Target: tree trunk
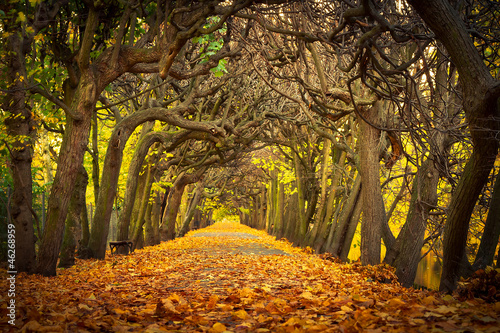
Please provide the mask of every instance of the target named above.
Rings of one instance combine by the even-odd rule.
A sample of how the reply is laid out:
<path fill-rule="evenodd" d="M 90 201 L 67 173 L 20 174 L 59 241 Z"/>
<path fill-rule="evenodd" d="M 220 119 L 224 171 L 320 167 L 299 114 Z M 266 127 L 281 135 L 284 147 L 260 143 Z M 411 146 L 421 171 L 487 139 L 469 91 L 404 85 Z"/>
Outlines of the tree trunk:
<path fill-rule="evenodd" d="M 493 262 L 496 248 L 499 244 L 500 230 L 500 173 L 498 173 L 496 178 L 492 196 L 488 213 L 480 243 L 473 266 L 473 270 L 483 269 L 487 266 L 493 266 Z"/>
<path fill-rule="evenodd" d="M 449 2 L 445 0 L 409 0 L 411 4 L 445 47 L 458 71 L 463 93 L 463 104 L 473 143 L 473 153 L 466 165 L 465 169 L 452 196 L 448 210 L 447 223 L 445 227 L 443 243 L 444 248 L 443 259 L 443 269 L 440 286 L 441 291 L 451 291 L 455 289 L 464 255 L 470 218 L 479 195 L 494 164 L 498 149 L 498 140 L 496 136 L 499 127 L 497 114 L 500 108 L 500 83 L 492 77 L 490 72 L 477 50 L 466 26 Z"/>
<path fill-rule="evenodd" d="M 361 176 L 358 174 L 355 179 L 351 192 L 346 202 L 342 207 L 342 211 L 338 219 L 332 239 L 327 250 L 329 252 L 334 256 L 339 257 L 342 250 L 345 238 L 350 225 L 353 221 L 354 212 L 358 202 L 360 199 L 360 195 L 362 192 L 361 181 Z M 355 224 L 357 225 L 358 221 L 356 219 Z M 349 244 L 350 247 L 350 241 Z"/>
<path fill-rule="evenodd" d="M 94 202 L 98 202 L 99 186 L 99 172 L 100 174 L 99 165 L 99 161 L 98 138 L 98 129 L 97 116 L 97 112 L 94 112 L 92 120 L 92 151 L 91 155 L 92 159 L 92 178 L 94 190 Z"/>
<path fill-rule="evenodd" d="M 151 214 L 151 218 L 147 219 L 145 223 L 151 223 L 145 227 L 145 244 L 149 246 L 159 244 L 160 242 L 159 229 L 159 225 L 161 218 L 161 195 L 159 191 L 155 192 L 154 200 L 152 204 Z"/>
<path fill-rule="evenodd" d="M 198 205 L 200 202 L 202 198 L 202 194 L 204 190 L 204 183 L 199 181 L 194 191 L 194 195 L 190 203 L 188 211 L 186 215 L 186 217 L 178 234 L 179 237 L 183 237 L 189 230 L 189 226 L 195 214 L 198 210 Z"/>
<path fill-rule="evenodd" d="M 58 267 L 70 267 L 74 265 L 75 257 L 75 252 L 78 242 L 81 238 L 81 224 L 83 212 L 86 208 L 86 190 L 88 182 L 88 176 L 86 170 L 82 165 L 76 181 L 72 197 L 70 203 L 66 221 L 65 230 Z"/>
<path fill-rule="evenodd" d="M 10 209 L 12 223 L 15 228 L 15 246 L 9 249 L 15 250 L 15 263 L 9 266 L 9 271 L 26 272 L 32 272 L 35 265 L 35 243 L 33 223 L 32 194 L 32 177 L 31 173 L 32 147 L 31 136 L 34 128 L 30 110 L 26 108 L 26 93 L 24 81 L 19 78 L 26 78 L 23 44 L 24 40 L 20 35 L 20 31 L 15 30 L 6 40 L 6 49 L 2 52 L 6 53 L 8 86 L 9 90 L 4 99 L 2 108 L 9 113 L 5 121 L 9 137 L 14 139 L 14 143 L 7 143 L 10 154 L 10 166 L 13 182 L 13 190 Z"/>
<path fill-rule="evenodd" d="M 294 167 L 298 197 L 297 218 L 297 230 L 294 239 L 300 243 L 305 239 L 306 234 L 308 230 L 308 222 L 305 215 L 306 213 L 306 208 L 304 191 L 303 176 L 303 171 L 299 161 L 300 157 L 295 153 L 293 153 L 294 163 Z"/>
<path fill-rule="evenodd" d="M 276 221 L 275 225 L 276 227 L 275 234 L 277 239 L 281 239 L 283 237 L 284 233 L 284 204 L 285 196 L 284 183 L 279 182 L 278 186 L 277 203 L 277 207 L 275 221 Z"/>
<path fill-rule="evenodd" d="M 306 239 L 305 244 L 309 246 L 314 246 L 317 238 L 318 238 L 321 229 L 322 233 L 326 229 L 327 222 L 325 221 L 325 217 L 327 209 L 327 203 L 328 199 L 327 190 L 327 182 L 329 166 L 330 156 L 330 148 L 331 144 L 329 139 L 324 139 L 323 144 L 321 164 L 320 168 L 321 168 L 320 194 L 319 199 L 318 215 L 315 220 L 314 224 L 311 230 L 307 235 Z"/>
<path fill-rule="evenodd" d="M 143 193 L 142 189 L 138 189 L 139 178 L 141 178 L 140 173 L 145 159 L 149 150 L 150 146 L 156 142 L 154 132 L 152 136 L 146 134 L 151 130 L 153 121 L 144 126 L 141 132 L 141 136 L 136 146 L 129 168 L 121 213 L 118 222 L 118 226 L 117 241 L 129 240 L 129 231 L 131 224 L 132 214 L 136 201 L 136 196 Z"/>
<path fill-rule="evenodd" d="M 333 164 L 332 177 L 332 182 L 330 188 L 329 194 L 327 196 L 327 201 L 324 214 L 320 217 L 323 219 L 323 226 L 319 233 L 319 234 L 315 241 L 315 249 L 317 253 L 324 251 L 326 244 L 331 242 L 336 225 L 332 219 L 334 215 L 335 209 L 335 200 L 337 196 L 337 188 L 342 177 L 342 173 L 340 170 L 344 168 L 346 160 L 346 152 L 335 149 L 335 155 L 340 154 L 339 158 L 337 163 Z M 333 161 L 337 160 L 335 157 Z"/>
<path fill-rule="evenodd" d="M 78 62 L 80 66 L 81 76 L 70 108 L 72 113 L 67 113 L 67 121 L 60 150 L 57 169 L 48 203 L 47 220 L 38 254 L 38 258 L 35 271 L 40 274 L 46 276 L 56 275 L 56 269 L 69 203 L 80 168 L 83 163 L 83 159 L 88 143 L 91 121 L 94 109 L 99 93 L 97 86 L 98 79 L 89 63 L 90 50 L 95 29 L 98 23 L 98 16 L 94 9 L 90 9 L 86 24 L 86 27 Z"/>
<path fill-rule="evenodd" d="M 291 195 L 287 201 L 287 205 L 285 211 L 285 220 L 286 222 L 285 237 L 292 242 L 296 243 L 297 239 L 298 219 L 298 193 L 296 192 Z"/>
<path fill-rule="evenodd" d="M 192 174 L 186 174 L 184 173 L 178 176 L 173 185 L 169 193 L 167 201 L 167 206 L 164 213 L 162 220 L 162 224 L 160 228 L 160 232 L 162 241 L 171 240 L 175 238 L 175 227 L 177 215 L 178 213 L 185 187 L 189 184 L 199 181 L 204 172 L 207 168 L 203 168 Z"/>
<path fill-rule="evenodd" d="M 380 168 L 379 155 L 380 130 L 375 128 L 365 121 L 360 119 L 359 123 L 360 129 L 359 147 L 360 155 L 360 172 L 363 185 L 362 191 L 363 209 L 363 217 L 361 227 L 361 263 L 364 265 L 375 265 L 380 263 L 381 249 L 382 225 L 386 220 L 384 204 L 381 192 L 379 169 Z M 381 111 L 381 102 L 377 101 L 374 106 L 364 113 L 367 120 L 371 123 L 378 124 Z"/>
<path fill-rule="evenodd" d="M 406 287 L 411 287 L 415 279 L 417 268 L 421 258 L 421 252 L 423 245 L 426 228 L 430 210 L 434 208 L 437 204 L 438 199 L 437 194 L 437 188 L 439 180 L 439 173 L 434 165 L 434 161 L 430 159 L 426 159 L 422 164 L 418 170 L 413 183 L 410 204 L 406 221 L 394 245 L 388 249 L 384 262 L 396 268 L 396 274 L 400 283 Z"/>
<path fill-rule="evenodd" d="M 145 216 L 148 205 L 151 192 L 152 185 L 154 181 L 154 175 L 156 171 L 155 165 L 158 163 L 160 154 L 158 154 L 152 164 L 150 161 L 146 167 L 143 191 L 140 195 L 139 200 L 136 204 L 139 206 L 137 219 L 136 220 L 135 227 L 132 231 L 132 240 L 135 248 L 141 248 L 134 245 L 138 243 L 139 238 L 144 238 L 143 226 L 145 222 Z"/>
<path fill-rule="evenodd" d="M 362 199 L 360 193 L 358 195 L 358 200 L 356 200 L 356 204 L 346 231 L 341 247 L 339 256 L 341 261 L 346 262 L 348 261 L 348 255 L 350 251 L 352 245 L 352 241 L 354 237 L 360 218 L 362 212 L 363 204 Z"/>
<path fill-rule="evenodd" d="M 93 109 L 95 104 L 96 96 L 95 80 L 91 71 L 83 72 L 76 94 L 75 113 L 81 117 L 81 119 L 77 119 L 68 118 L 60 150 L 57 169 L 48 203 L 47 220 L 39 250 L 36 272 L 45 276 L 51 276 L 56 275 L 56 266 L 63 235 L 65 222 L 68 210 L 70 200 L 79 170 L 83 162 L 83 158 L 88 140 Z"/>

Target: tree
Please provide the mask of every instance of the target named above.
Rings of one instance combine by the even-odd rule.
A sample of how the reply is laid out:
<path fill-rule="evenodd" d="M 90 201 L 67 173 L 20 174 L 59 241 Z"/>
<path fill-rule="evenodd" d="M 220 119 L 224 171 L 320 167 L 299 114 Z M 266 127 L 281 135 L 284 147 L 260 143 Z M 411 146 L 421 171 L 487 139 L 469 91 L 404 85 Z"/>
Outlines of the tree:
<path fill-rule="evenodd" d="M 498 150 L 498 140 L 496 136 L 498 129 L 498 121 L 496 116 L 500 110 L 498 101 L 500 97 L 500 82 L 493 77 L 476 48 L 467 28 L 456 9 L 446 0 L 432 1 L 417 1 L 409 0 L 411 4 L 445 47 L 458 71 L 463 95 L 463 105 L 466 115 L 473 143 L 473 151 L 454 192 L 448 209 L 447 220 L 444 236 L 443 271 L 441 279 L 440 290 L 450 291 L 455 288 L 459 277 L 460 267 L 465 254 L 465 247 L 470 217 L 480 192 L 485 184 L 495 161 Z"/>
<path fill-rule="evenodd" d="M 32 139 L 35 129 L 31 111 L 27 105 L 27 92 L 34 87 L 28 80 L 26 65 L 26 57 L 32 50 L 34 36 L 47 26 L 56 15 L 60 8 L 67 1 L 56 1 L 51 4 L 43 3 L 34 8 L 15 3 L 1 4 L 0 11 L 3 17 L 2 22 L 4 54 L 2 54 L 4 79 L 6 85 L 2 91 L 6 93 L 2 100 L 2 108 L 7 114 L 5 121 L 9 137 L 14 141 L 4 142 L 7 146 L 10 154 L 10 164 L 13 182 L 12 207 L 11 215 L 13 224 L 16 230 L 16 269 L 10 269 L 20 272 L 33 272 L 35 268 L 35 242 L 32 218 L 38 219 L 32 207 L 32 175 L 31 171 L 32 151 Z M 31 21 L 27 19 L 28 11 L 36 13 Z"/>

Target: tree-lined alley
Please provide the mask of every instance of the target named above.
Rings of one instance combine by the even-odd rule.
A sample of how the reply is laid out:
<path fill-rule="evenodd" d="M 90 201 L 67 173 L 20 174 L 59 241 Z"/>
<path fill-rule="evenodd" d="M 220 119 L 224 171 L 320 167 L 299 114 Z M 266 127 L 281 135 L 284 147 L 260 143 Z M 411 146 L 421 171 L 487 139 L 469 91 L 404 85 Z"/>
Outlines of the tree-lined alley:
<path fill-rule="evenodd" d="M 0 230 L 0 253 L 11 271 L 55 277 L 59 268 L 85 264 L 78 258 L 105 260 L 109 241 L 131 241 L 135 250 L 159 244 L 228 216 L 298 246 L 346 262 L 360 260 L 361 265 L 389 264 L 403 287 L 412 287 L 420 260 L 430 252 L 443 265 L 439 290 L 451 293 L 464 277 L 500 266 L 500 189 L 498 155 L 500 107 L 500 2 L 487 0 L 453 1 L 444 0 L 234 1 L 171 1 L 13 0 L 0 4 L 0 95 L 1 99 L 0 162 L 0 217 L 5 227 Z"/>

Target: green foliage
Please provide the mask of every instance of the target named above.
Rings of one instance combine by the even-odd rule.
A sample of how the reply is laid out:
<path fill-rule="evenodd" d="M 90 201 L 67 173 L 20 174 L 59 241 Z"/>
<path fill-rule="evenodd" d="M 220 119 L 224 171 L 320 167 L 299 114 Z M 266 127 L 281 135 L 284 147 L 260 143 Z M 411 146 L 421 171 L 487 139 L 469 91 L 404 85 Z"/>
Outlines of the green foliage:
<path fill-rule="evenodd" d="M 224 24 L 223 28 L 211 33 L 199 36 L 192 39 L 192 42 L 200 45 L 199 54 L 200 59 L 200 63 L 205 63 L 209 61 L 211 56 L 214 56 L 218 51 L 222 49 L 224 42 L 222 38 L 217 38 L 217 36 L 225 33 L 227 29 Z M 209 70 L 217 77 L 221 77 L 224 73 L 227 73 L 226 65 L 228 61 L 224 59 L 220 59 L 217 66 Z M 220 19 L 217 17 L 212 17 L 208 19 L 208 22 L 204 26 L 204 28 L 208 28 L 212 27 L 218 23 Z"/>

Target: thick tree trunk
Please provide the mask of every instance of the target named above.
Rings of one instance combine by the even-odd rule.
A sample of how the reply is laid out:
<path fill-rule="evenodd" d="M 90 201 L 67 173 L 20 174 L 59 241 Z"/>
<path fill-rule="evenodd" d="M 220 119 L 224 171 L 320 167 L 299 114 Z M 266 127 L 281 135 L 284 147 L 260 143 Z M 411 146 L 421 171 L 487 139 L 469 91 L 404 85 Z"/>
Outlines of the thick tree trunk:
<path fill-rule="evenodd" d="M 458 71 L 460 80 L 464 95 L 463 103 L 473 142 L 474 149 L 452 197 L 448 211 L 448 217 L 444 233 L 443 273 L 441 277 L 440 290 L 449 291 L 455 289 L 464 255 L 469 223 L 475 204 L 493 166 L 498 149 L 498 140 L 496 136 L 499 126 L 498 121 L 500 90 L 500 83 L 493 78 L 478 52 L 470 36 L 467 28 L 459 15 L 447 0 L 409 0 L 411 4 L 444 45 Z"/>
<path fill-rule="evenodd" d="M 167 201 L 167 206 L 164 213 L 162 220 L 162 224 L 160 228 L 160 232 L 162 241 L 171 240 L 175 238 L 175 228 L 176 220 L 182 198 L 185 188 L 189 184 L 194 183 L 200 180 L 206 168 L 202 168 L 193 174 L 186 174 L 184 173 L 178 176 L 173 185 L 169 193 Z"/>
<path fill-rule="evenodd" d="M 431 159 L 427 159 L 422 164 L 418 170 L 413 183 L 411 200 L 406 221 L 394 245 L 387 252 L 384 262 L 396 268 L 396 274 L 400 283 L 406 287 L 412 287 L 416 274 L 419 261 L 420 262 L 425 233 L 430 210 L 434 208 L 437 204 L 438 199 L 437 194 L 437 189 L 439 178 L 439 173 Z"/>
<path fill-rule="evenodd" d="M 159 228 L 161 217 L 161 197 L 160 192 L 156 191 L 154 195 L 155 195 L 154 200 L 152 204 L 151 217 L 150 219 L 146 220 L 146 223 L 151 223 L 146 225 L 145 230 L 145 245 L 155 245 L 160 243 Z"/>
<path fill-rule="evenodd" d="M 153 220 L 153 216 L 152 212 L 154 207 L 154 203 L 148 203 L 145 216 L 144 219 L 144 246 L 146 246 L 155 245 L 154 238 Z"/>
<path fill-rule="evenodd" d="M 440 291 L 450 291 L 454 289 L 459 278 L 459 273 L 462 268 L 462 260 L 464 260 L 467 237 L 469 229 L 469 220 L 478 197 L 487 179 L 494 162 L 491 158 L 491 145 L 486 145 L 482 147 L 475 147 L 473 153 L 466 165 L 463 173 L 452 197 L 448 210 L 448 220 L 444 230 L 443 245 L 444 249 L 443 254 L 443 269 L 440 286 Z"/>
<path fill-rule="evenodd" d="M 100 92 L 97 86 L 98 80 L 93 69 L 90 65 L 89 60 L 90 50 L 95 29 L 98 23 L 98 15 L 94 9 L 90 9 L 86 24 L 86 27 L 78 60 L 81 73 L 80 79 L 72 100 L 71 111 L 67 113 L 67 121 L 59 155 L 57 169 L 48 203 L 47 219 L 38 254 L 38 258 L 35 271 L 43 276 L 51 276 L 56 275 L 56 268 L 70 199 L 83 159 L 87 147 L 90 131 L 91 121 L 95 105 Z"/>
<path fill-rule="evenodd" d="M 9 266 L 9 271 L 26 272 L 32 272 L 35 265 L 35 243 L 33 222 L 32 197 L 32 177 L 31 173 L 32 147 L 31 138 L 33 126 L 30 110 L 26 108 L 26 92 L 23 80 L 26 76 L 24 60 L 23 39 L 20 35 L 20 31 L 16 31 L 7 38 L 5 52 L 7 62 L 7 73 L 9 90 L 3 101 L 3 109 L 9 113 L 5 122 L 9 136 L 15 140 L 12 144 L 8 143 L 10 155 L 10 166 L 13 182 L 13 190 L 10 209 L 12 223 L 15 227 L 15 247 L 10 250 L 15 250 L 15 265 Z"/>
<path fill-rule="evenodd" d="M 81 238 L 81 224 L 83 212 L 86 208 L 86 190 L 88 182 L 88 176 L 86 170 L 82 165 L 76 181 L 67 216 L 63 241 L 60 256 L 59 267 L 70 267 L 74 265 L 75 259 L 75 252 L 78 242 Z"/>
<path fill-rule="evenodd" d="M 90 70 L 82 74 L 76 94 L 77 103 L 75 105 L 76 114 L 80 116 L 79 120 L 68 118 L 59 155 L 58 166 L 54 180 L 48 204 L 47 220 L 40 246 L 37 265 L 36 272 L 46 276 L 52 276 L 56 274 L 57 261 L 62 240 L 65 222 L 68 210 L 69 203 L 80 168 L 83 163 L 83 158 L 88 141 L 92 114 L 96 99 L 96 93 L 95 80 Z"/>
<path fill-rule="evenodd" d="M 277 207 L 275 221 L 276 221 L 275 226 L 276 226 L 275 231 L 275 235 L 277 239 L 281 239 L 283 237 L 284 233 L 284 206 L 285 194 L 284 183 L 279 182 L 278 187 L 277 203 Z"/>
<path fill-rule="evenodd" d="M 499 243 L 500 231 L 500 172 L 496 178 L 488 214 L 478 250 L 473 266 L 473 270 L 483 269 L 487 266 L 493 266 L 495 251 Z"/>
<path fill-rule="evenodd" d="M 375 265 L 380 263 L 381 249 L 382 225 L 386 220 L 384 204 L 381 192 L 379 169 L 380 168 L 379 155 L 380 130 L 375 128 L 365 121 L 360 119 L 359 123 L 360 127 L 360 141 L 359 145 L 360 157 L 360 168 L 361 180 L 363 184 L 361 196 L 363 201 L 363 217 L 361 227 L 361 263 L 364 265 Z M 368 110 L 364 114 L 368 121 L 375 124 L 379 124 L 381 102 L 378 101 Z"/>

